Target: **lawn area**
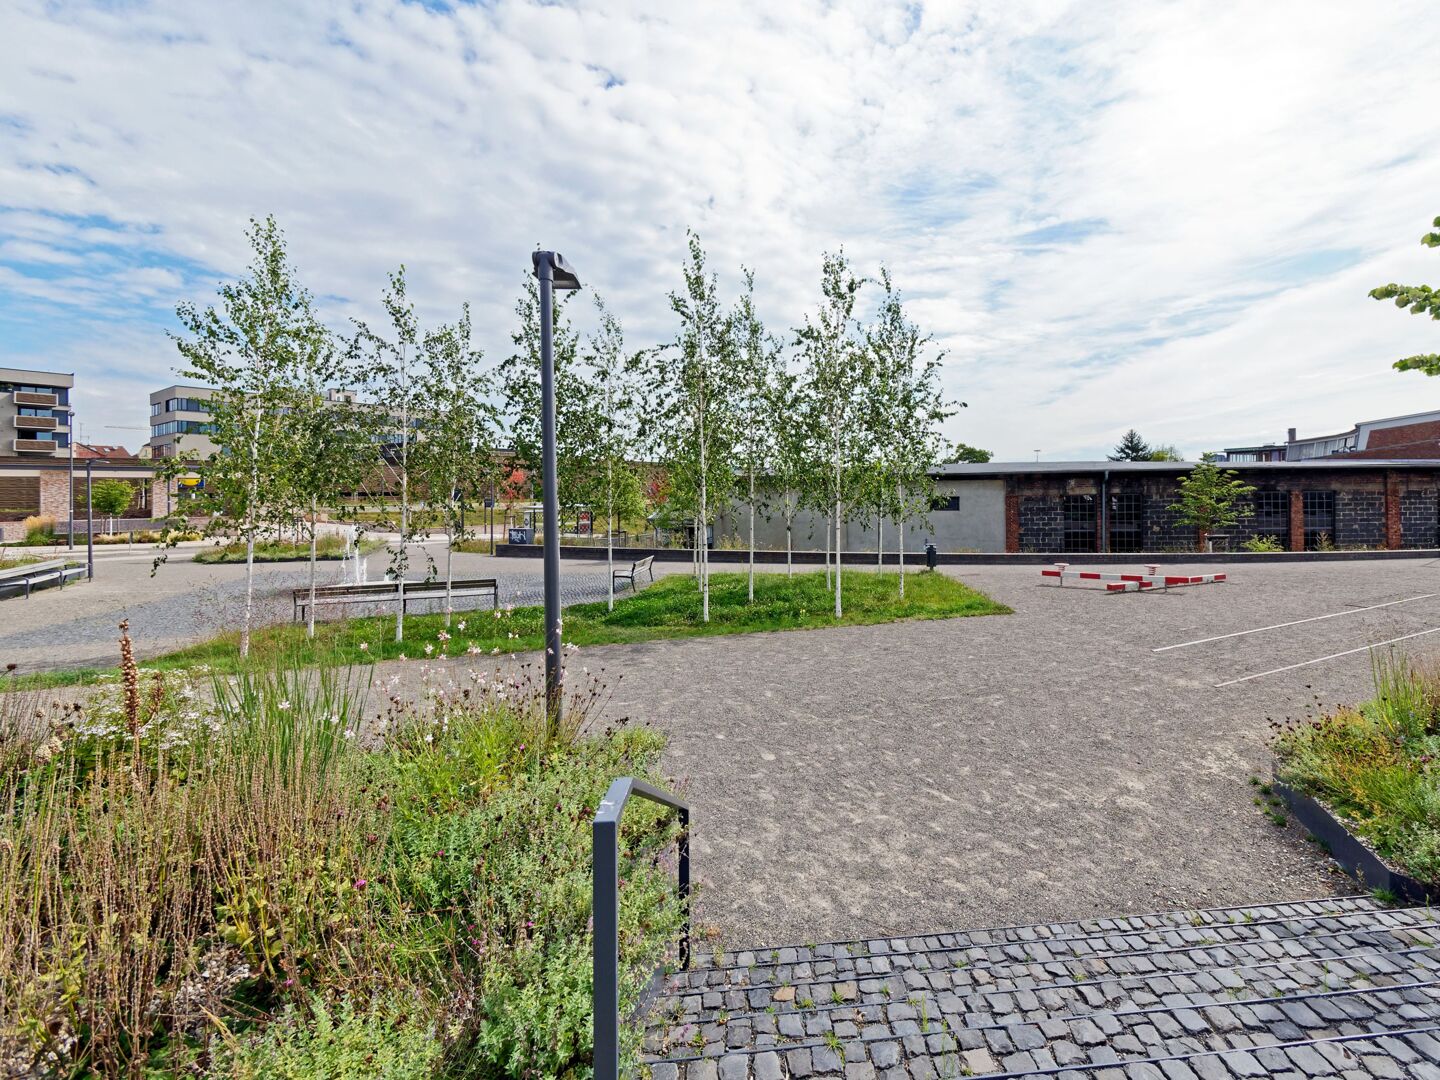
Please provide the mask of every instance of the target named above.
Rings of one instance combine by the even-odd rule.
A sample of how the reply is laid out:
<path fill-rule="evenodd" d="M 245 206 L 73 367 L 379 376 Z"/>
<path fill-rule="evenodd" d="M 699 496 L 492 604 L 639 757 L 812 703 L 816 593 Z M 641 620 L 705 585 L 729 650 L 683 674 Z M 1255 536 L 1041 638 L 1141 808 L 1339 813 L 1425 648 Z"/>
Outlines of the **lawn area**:
<path fill-rule="evenodd" d="M 844 617 L 837 621 L 823 572 L 786 576 L 775 573 L 757 574 L 755 603 L 748 603 L 745 574 L 711 574 L 711 622 L 702 623 L 699 591 L 689 574 L 661 578 L 638 593 L 618 600 L 613 613 L 601 602 L 572 606 L 564 611 L 564 640 L 579 647 L 691 637 L 1007 613 L 1011 610 L 951 578 L 935 573 L 907 574 L 905 600 L 899 599 L 896 574 L 855 573 L 844 580 Z M 407 615 L 405 642 L 394 642 L 394 615 L 384 615 L 318 624 L 315 640 L 306 640 L 304 626 L 291 624 L 269 627 L 252 635 L 252 653 L 263 663 L 276 656 L 301 657 L 309 663 L 351 663 L 372 660 L 543 649 L 543 607 L 456 612 L 447 636 L 442 615 Z M 238 634 L 227 635 L 150 661 L 145 667 L 179 667 L 202 663 L 224 669 L 238 664 Z"/>
<path fill-rule="evenodd" d="M 1311 721 L 1284 723 L 1275 739 L 1278 779 L 1328 805 L 1387 862 L 1429 885 L 1440 887 L 1440 743 L 1440 673 L 1399 658 L 1376 662 L 1376 697 L 1356 708 L 1345 708 Z"/>

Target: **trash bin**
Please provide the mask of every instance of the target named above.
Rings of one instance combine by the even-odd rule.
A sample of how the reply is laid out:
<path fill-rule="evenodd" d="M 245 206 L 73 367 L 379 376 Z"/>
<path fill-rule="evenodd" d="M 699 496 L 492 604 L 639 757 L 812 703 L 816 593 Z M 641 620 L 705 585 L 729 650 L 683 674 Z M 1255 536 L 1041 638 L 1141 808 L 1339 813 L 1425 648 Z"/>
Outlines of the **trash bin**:
<path fill-rule="evenodd" d="M 927 569 L 934 571 L 938 565 L 938 553 L 933 543 L 929 543 L 926 547 L 925 552 Z"/>

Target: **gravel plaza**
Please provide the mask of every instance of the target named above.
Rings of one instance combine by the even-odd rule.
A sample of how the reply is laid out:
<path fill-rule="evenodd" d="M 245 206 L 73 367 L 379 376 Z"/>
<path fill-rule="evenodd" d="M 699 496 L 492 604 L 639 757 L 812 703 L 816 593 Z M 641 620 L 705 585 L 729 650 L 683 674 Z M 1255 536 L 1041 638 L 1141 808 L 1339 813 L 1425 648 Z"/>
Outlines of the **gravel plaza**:
<path fill-rule="evenodd" d="M 1016 611 L 1008 615 L 594 647 L 570 661 L 602 675 L 613 693 L 606 716 L 656 725 L 671 738 L 663 767 L 693 799 L 701 920 L 732 944 L 753 945 L 1194 907 L 1310 898 L 1355 890 L 1293 827 L 1278 829 L 1255 807 L 1251 777 L 1269 777 L 1268 722 L 1363 699 L 1370 687 L 1371 644 L 1424 657 L 1440 644 L 1440 562 L 1420 558 L 1306 563 L 1163 564 L 1166 571 L 1229 574 L 1228 582 L 1150 593 L 1108 594 L 1093 587 L 1059 587 L 1041 577 L 1039 565 L 941 567 Z M 200 566 L 180 558 L 150 578 L 148 552 L 102 554 L 95 582 L 9 602 L 26 619 L 0 637 L 0 660 L 31 668 L 113 663 L 116 622 L 129 616 L 143 656 L 194 641 L 233 623 L 243 566 Z M 538 603 L 538 562 L 457 555 L 457 573 L 497 575 L 505 602 Z M 261 605 L 272 619 L 289 618 L 288 589 L 305 583 L 300 566 L 262 565 Z M 604 597 L 604 563 L 565 560 L 567 602 Z M 685 573 L 688 563 L 657 563 L 659 573 Z M 383 554 L 371 555 L 371 579 L 383 573 Z M 412 679 L 414 664 L 384 667 Z M 321 581 L 341 573 L 327 563 Z"/>

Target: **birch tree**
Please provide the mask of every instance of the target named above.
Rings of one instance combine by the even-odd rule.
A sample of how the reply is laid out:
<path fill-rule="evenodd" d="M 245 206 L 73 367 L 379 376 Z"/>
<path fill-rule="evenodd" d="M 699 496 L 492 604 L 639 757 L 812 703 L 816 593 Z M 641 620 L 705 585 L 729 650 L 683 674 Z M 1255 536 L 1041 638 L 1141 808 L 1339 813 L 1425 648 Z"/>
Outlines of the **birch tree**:
<path fill-rule="evenodd" d="M 785 531 L 787 576 L 793 576 L 794 525 L 799 512 L 813 502 L 812 493 L 817 489 L 813 431 L 805 408 L 801 382 L 798 376 L 790 370 L 784 352 L 777 350 L 773 377 L 766 388 L 765 396 L 772 436 L 770 466 L 765 476 L 768 499 L 778 502 Z M 828 570 L 828 540 L 826 545 Z"/>
<path fill-rule="evenodd" d="M 421 343 L 418 387 L 423 413 L 410 464 L 425 498 L 426 514 L 439 521 L 446 533 L 445 582 L 445 625 L 448 630 L 453 616 L 453 551 L 469 534 L 465 515 L 476 506 L 476 497 L 496 479 L 499 467 L 491 452 L 499 423 L 499 410 L 491 400 L 491 380 L 482 368 L 483 352 L 472 344 L 472 326 L 469 305 L 465 304 L 459 321 L 424 333 Z"/>
<path fill-rule="evenodd" d="M 588 426 L 593 430 L 591 456 L 593 466 L 584 490 L 592 504 L 604 508 L 607 534 L 606 551 L 608 587 L 607 607 L 613 611 L 615 601 L 613 544 L 616 522 L 644 515 L 643 484 L 633 460 L 636 441 L 635 407 L 637 390 L 632 377 L 644 364 L 643 355 L 627 356 L 622 327 L 597 293 L 594 297 L 599 327 L 589 338 L 585 358 L 584 390 L 593 406 L 593 416 Z"/>
<path fill-rule="evenodd" d="M 873 477 L 878 515 L 891 514 L 898 526 L 899 594 L 904 598 L 904 547 L 908 521 L 917 514 L 927 517 L 935 489 L 929 471 L 946 450 L 940 425 L 965 403 L 947 403 L 939 379 L 944 353 L 922 356 L 933 340 L 908 319 L 888 269 L 881 268 L 883 294 L 874 323 L 865 336 L 871 375 L 870 442 L 874 455 Z"/>
<path fill-rule="evenodd" d="M 835 558 L 834 613 L 837 619 L 843 616 L 842 579 L 843 524 L 846 518 L 847 500 L 857 486 L 866 461 L 867 421 L 865 391 L 869 378 L 870 352 L 863 346 L 854 310 L 863 281 L 852 273 L 843 252 L 824 254 L 822 265 L 822 303 L 813 319 L 807 316 L 804 326 L 797 331 L 797 342 L 808 361 L 806 392 L 819 429 L 826 463 L 823 493 L 833 516 Z"/>
<path fill-rule="evenodd" d="M 361 358 L 371 401 L 370 418 L 375 440 L 381 448 L 381 487 L 388 505 L 388 477 L 399 486 L 398 536 L 388 546 L 390 575 L 397 581 L 397 612 L 395 640 L 403 642 L 406 576 L 409 569 L 409 549 L 420 536 L 419 522 L 412 510 L 411 456 L 415 438 L 415 426 L 424 399 L 416 370 L 420 331 L 413 304 L 408 298 L 405 269 L 402 265 L 390 278 L 382 302 L 391 325 L 384 335 L 373 331 L 363 322 L 357 321 L 353 350 Z M 426 552 L 427 576 L 434 571 Z"/>
<path fill-rule="evenodd" d="M 754 308 L 754 273 L 746 269 L 743 273 L 744 289 L 732 319 L 735 342 L 735 415 L 738 438 L 737 455 L 746 477 L 748 518 L 748 601 L 754 602 L 755 558 L 755 522 L 757 511 L 757 477 L 761 480 L 763 490 L 770 490 L 762 481 L 775 464 L 778 420 L 773 411 L 774 396 L 773 389 L 783 374 L 780 344 L 767 333 Z"/>
<path fill-rule="evenodd" d="M 709 622 L 709 575 L 707 531 L 719 508 L 727 502 L 733 490 L 735 436 L 730 372 L 733 342 L 729 317 L 722 313 L 715 276 L 706 272 L 705 255 L 697 234 L 688 234 L 689 257 L 683 269 L 684 290 L 670 295 L 671 307 L 682 323 L 674 346 L 648 352 L 644 368 L 649 388 L 642 432 L 658 454 L 669 478 L 673 503 L 690 508 L 694 530 L 695 571 L 702 600 L 702 620 Z"/>
<path fill-rule="evenodd" d="M 334 348 L 329 332 L 314 314 L 312 295 L 299 284 L 288 257 L 283 233 L 272 216 L 262 221 L 252 219 L 247 233 L 253 256 L 244 276 L 219 288 L 219 304 L 200 309 L 187 301 L 176 310 L 185 334 L 172 336 L 184 361 L 178 372 L 184 379 L 215 388 L 208 403 L 210 436 L 220 449 L 199 466 L 204 482 L 191 506 L 212 515 L 211 532 L 226 531 L 246 544 L 245 588 L 239 654 L 248 657 L 254 614 L 254 555 L 256 540 L 279 527 L 289 508 L 287 485 L 293 477 L 285 453 L 290 413 L 296 405 L 301 376 Z M 191 470 L 192 464 L 178 455 L 161 460 L 158 471 L 170 481 Z"/>

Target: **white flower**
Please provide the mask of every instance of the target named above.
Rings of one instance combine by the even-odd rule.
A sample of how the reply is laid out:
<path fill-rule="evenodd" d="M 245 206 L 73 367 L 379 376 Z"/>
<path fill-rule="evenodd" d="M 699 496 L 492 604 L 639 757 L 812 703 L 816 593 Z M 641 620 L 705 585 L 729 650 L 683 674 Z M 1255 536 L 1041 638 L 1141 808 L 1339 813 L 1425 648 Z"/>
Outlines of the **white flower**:
<path fill-rule="evenodd" d="M 460 620 L 457 625 L 458 629 L 463 632 L 466 628 L 466 623 L 464 620 Z"/>
<path fill-rule="evenodd" d="M 361 642 L 358 647 L 362 651 L 368 651 L 368 642 Z"/>
<path fill-rule="evenodd" d="M 288 711 L 291 706 L 291 702 L 288 700 L 282 700 L 277 706 L 283 711 Z"/>

